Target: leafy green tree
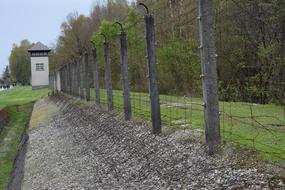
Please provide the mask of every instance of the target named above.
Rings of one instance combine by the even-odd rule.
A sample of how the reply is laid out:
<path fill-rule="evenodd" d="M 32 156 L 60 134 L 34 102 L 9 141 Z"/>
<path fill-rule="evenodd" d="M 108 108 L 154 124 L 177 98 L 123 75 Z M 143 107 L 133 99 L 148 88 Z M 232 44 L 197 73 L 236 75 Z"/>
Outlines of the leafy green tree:
<path fill-rule="evenodd" d="M 217 54 L 218 76 L 220 87 L 220 99 L 235 101 L 248 101 L 262 103 L 274 102 L 281 103 L 285 101 L 285 18 L 285 0 L 229 0 L 216 0 L 215 5 L 215 26 Z M 104 86 L 104 70 L 103 47 L 104 37 L 99 33 L 104 33 L 110 44 L 110 50 L 113 84 L 114 88 L 121 88 L 120 79 L 120 65 L 118 28 L 112 24 L 117 20 L 124 24 L 124 29 L 127 34 L 128 48 L 129 73 L 132 91 L 147 91 L 148 82 L 147 77 L 147 69 L 144 22 L 142 18 L 144 11 L 137 7 L 136 3 L 128 4 L 127 0 L 109 0 L 104 3 L 98 3 L 93 8 L 89 16 L 78 15 L 74 13 L 69 15 L 67 19 L 62 25 L 61 34 L 51 55 L 51 63 L 54 70 L 62 65 L 77 60 L 85 48 L 90 54 L 90 38 L 96 43 L 99 59 L 101 88 Z M 197 2 L 180 0 L 140 0 L 149 7 L 150 13 L 154 15 L 155 21 L 155 30 L 157 65 L 159 73 L 159 87 L 162 93 L 201 95 L 201 90 L 199 44 L 199 39 L 197 21 Z"/>
<path fill-rule="evenodd" d="M 130 10 L 127 16 L 127 20 L 124 26 L 127 34 L 128 48 L 128 52 L 129 66 L 130 76 L 131 86 L 133 90 L 140 91 L 147 91 L 147 67 L 145 39 L 144 32 L 144 24 L 145 23 L 141 22 L 141 18 L 138 12 L 134 10 Z"/>
<path fill-rule="evenodd" d="M 9 67 L 11 72 L 11 76 L 13 80 L 21 83 L 26 84 L 30 83 L 31 72 L 30 57 L 28 51 L 28 50 L 31 46 L 30 42 L 27 40 L 22 40 L 19 46 L 15 44 L 14 45 L 9 58 Z"/>
<path fill-rule="evenodd" d="M 4 82 L 10 82 L 10 73 L 9 68 L 10 67 L 6 66 L 4 71 L 2 75 L 2 78 Z"/>
<path fill-rule="evenodd" d="M 105 36 L 108 43 L 109 43 L 110 53 L 112 72 L 112 78 L 113 88 L 117 89 L 121 89 L 120 70 L 120 62 L 119 51 L 112 51 L 114 50 L 118 50 L 119 47 L 118 42 L 119 44 L 118 36 L 119 28 L 114 25 L 114 22 L 111 22 L 106 20 L 102 20 L 101 24 L 96 32 L 94 32 L 93 37 L 92 39 L 96 46 L 99 51 L 98 51 L 100 67 L 100 71 L 101 85 L 105 86 L 104 85 L 104 74 L 105 70 L 104 57 L 103 46 L 105 39 L 104 40 Z"/>

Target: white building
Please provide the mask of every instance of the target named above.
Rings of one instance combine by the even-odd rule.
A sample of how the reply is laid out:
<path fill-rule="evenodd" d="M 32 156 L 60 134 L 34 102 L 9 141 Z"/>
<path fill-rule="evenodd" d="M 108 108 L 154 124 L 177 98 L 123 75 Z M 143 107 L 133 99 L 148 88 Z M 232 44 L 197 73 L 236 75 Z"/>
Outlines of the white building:
<path fill-rule="evenodd" d="M 46 46 L 41 43 L 42 42 L 37 42 L 36 44 L 32 46 L 33 47 L 28 50 L 30 52 L 31 62 L 31 81 L 32 89 L 36 89 L 46 87 L 50 86 L 49 85 L 49 61 L 48 54 L 51 50 Z"/>

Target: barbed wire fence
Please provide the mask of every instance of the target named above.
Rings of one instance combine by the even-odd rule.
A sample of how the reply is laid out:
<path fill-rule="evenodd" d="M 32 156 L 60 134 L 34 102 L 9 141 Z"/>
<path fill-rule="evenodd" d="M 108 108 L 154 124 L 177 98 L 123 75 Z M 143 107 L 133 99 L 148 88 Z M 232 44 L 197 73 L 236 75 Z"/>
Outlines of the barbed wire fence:
<path fill-rule="evenodd" d="M 95 102 L 97 108 L 105 108 L 109 111 L 123 112 L 126 120 L 133 118 L 139 118 L 152 123 L 154 133 L 160 134 L 160 130 L 176 130 L 188 131 L 190 135 L 196 134 L 195 139 L 204 141 L 205 131 L 205 107 L 208 103 L 203 101 L 202 86 L 203 75 L 193 71 L 200 66 L 199 34 L 197 27 L 199 20 L 199 7 L 195 6 L 191 7 L 192 3 L 180 5 L 185 8 L 176 9 L 167 2 L 161 5 L 153 2 L 149 4 L 151 8 L 143 19 L 139 19 L 137 23 L 142 30 L 152 29 L 154 33 L 136 36 L 137 42 L 143 46 L 122 41 L 122 34 L 128 36 L 128 32 L 122 30 L 116 41 L 110 42 L 105 38 L 104 49 L 99 49 L 94 46 L 92 52 L 84 52 L 81 58 L 65 65 L 50 76 L 50 83 L 52 88 L 65 93 L 85 100 Z M 237 70 L 232 76 L 226 87 L 219 89 L 219 121 L 222 144 L 233 144 L 255 150 L 261 158 L 274 161 L 285 160 L 285 106 L 279 106 L 259 104 L 253 101 L 255 97 L 249 97 L 247 102 L 237 102 L 236 94 L 231 92 L 234 79 L 241 70 Z M 158 94 L 154 94 L 159 107 L 152 106 L 150 97 L 151 89 L 149 85 L 150 72 L 157 69 L 159 83 L 169 83 L 168 89 L 159 89 Z M 114 75 L 111 70 L 115 67 L 121 67 L 121 73 Z M 137 69 L 136 75 L 125 75 L 128 69 L 133 71 Z M 149 24 L 147 19 L 154 19 L 153 28 L 145 26 Z M 227 59 L 226 55 L 219 51 L 217 56 Z M 188 82 L 189 86 L 177 86 L 182 79 L 184 85 Z M 217 39 L 217 46 L 223 45 L 223 41 Z M 165 66 L 165 62 L 172 62 L 171 68 Z M 109 60 L 111 52 L 115 59 Z M 112 79 L 115 75 L 115 84 L 112 85 Z M 185 63 L 188 69 L 182 72 L 181 69 L 185 69 Z M 144 63 L 155 64 L 150 67 Z M 154 60 L 149 60 L 150 56 L 154 56 Z M 145 64 L 137 64 L 137 60 Z M 154 49 L 149 52 L 149 46 Z M 168 77 L 175 80 L 171 82 Z M 168 68 L 171 72 L 165 72 Z M 123 69 L 124 63 L 127 68 Z M 114 46 L 109 43 L 118 44 Z M 164 74 L 171 73 L 171 76 Z M 169 13 L 169 9 L 174 11 Z M 155 42 L 153 36 L 155 32 Z M 138 55 L 140 59 L 135 59 Z M 189 55 L 184 57 L 185 53 Z M 209 123 L 209 127 L 213 124 Z"/>

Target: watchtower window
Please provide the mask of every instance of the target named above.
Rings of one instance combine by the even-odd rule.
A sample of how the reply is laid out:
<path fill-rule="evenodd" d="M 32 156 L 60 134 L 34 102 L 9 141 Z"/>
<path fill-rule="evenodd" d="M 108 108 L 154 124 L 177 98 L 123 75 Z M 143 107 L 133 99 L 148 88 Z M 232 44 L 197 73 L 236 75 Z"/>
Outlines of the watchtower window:
<path fill-rule="evenodd" d="M 37 63 L 36 66 L 36 71 L 44 71 L 44 64 L 42 63 Z"/>
<path fill-rule="evenodd" d="M 47 57 L 48 56 L 48 52 L 46 51 L 38 51 L 34 52 L 31 52 L 31 56 L 34 57 Z"/>

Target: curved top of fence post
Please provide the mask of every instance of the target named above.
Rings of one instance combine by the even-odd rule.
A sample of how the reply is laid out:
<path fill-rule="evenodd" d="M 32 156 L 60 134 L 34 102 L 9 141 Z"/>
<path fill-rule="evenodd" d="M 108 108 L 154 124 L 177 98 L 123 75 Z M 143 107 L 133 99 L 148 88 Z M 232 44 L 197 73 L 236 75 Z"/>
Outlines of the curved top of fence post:
<path fill-rule="evenodd" d="M 92 45 L 91 46 L 92 50 L 96 50 L 96 45 L 94 41 L 92 40 L 90 40 L 90 42 Z"/>
<path fill-rule="evenodd" d="M 107 42 L 107 38 L 105 34 L 104 33 L 100 33 L 100 35 L 102 35 L 104 37 L 105 43 Z"/>
<path fill-rule="evenodd" d="M 113 23 L 113 25 L 117 25 L 116 24 L 120 26 L 121 30 L 121 32 L 125 32 L 124 31 L 123 25 L 119 22 L 117 21 Z"/>
<path fill-rule="evenodd" d="M 147 14 L 149 14 L 149 10 L 147 6 L 143 3 L 138 3 L 138 5 L 140 5 L 144 7 L 146 11 Z"/>

